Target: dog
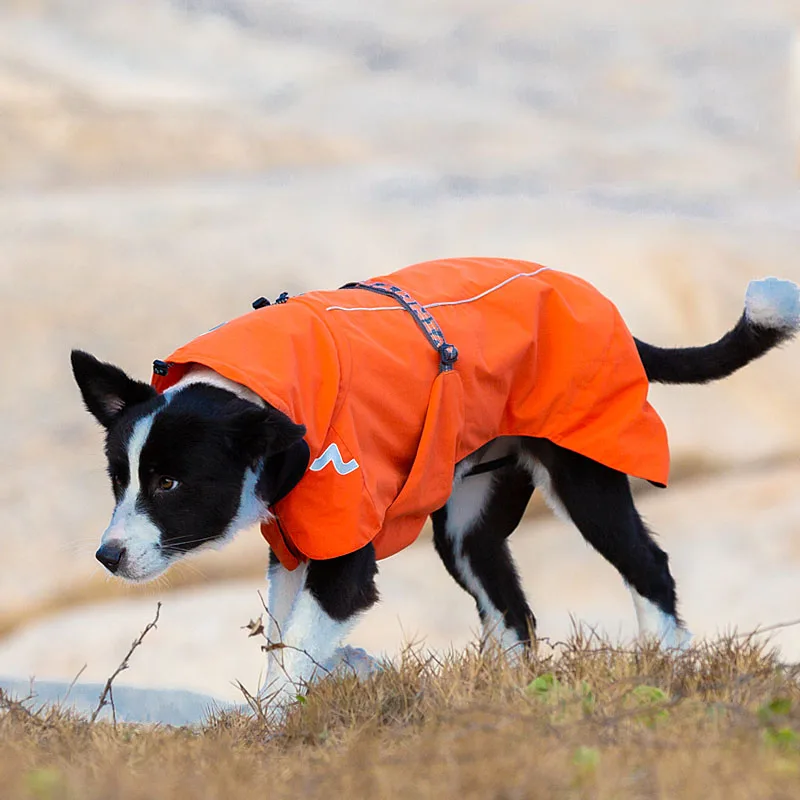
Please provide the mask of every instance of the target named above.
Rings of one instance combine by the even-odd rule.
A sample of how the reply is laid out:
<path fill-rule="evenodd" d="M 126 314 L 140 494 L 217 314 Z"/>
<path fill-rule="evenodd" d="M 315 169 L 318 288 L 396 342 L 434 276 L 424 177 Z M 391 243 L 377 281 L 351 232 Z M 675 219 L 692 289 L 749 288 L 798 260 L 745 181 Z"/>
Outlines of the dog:
<path fill-rule="evenodd" d="M 617 569 L 632 593 L 641 636 L 656 636 L 666 647 L 681 646 L 689 635 L 678 614 L 675 584 L 667 560 L 633 505 L 629 475 L 666 485 L 668 456 L 665 428 L 647 401 L 648 383 L 699 384 L 723 378 L 793 337 L 800 325 L 800 292 L 794 283 L 771 278 L 749 283 L 740 320 L 719 341 L 701 347 L 661 348 L 632 337 L 613 304 L 582 279 L 532 263 L 502 259 L 453 259 L 426 263 L 330 292 L 313 292 L 272 304 L 260 297 L 251 312 L 209 331 L 155 365 L 150 385 L 80 350 L 72 351 L 72 369 L 86 408 L 106 430 L 106 457 L 116 505 L 96 557 L 110 573 L 132 582 L 152 579 L 188 552 L 225 545 L 241 530 L 259 524 L 270 546 L 268 639 L 285 645 L 270 652 L 267 682 L 279 697 L 291 699 L 299 686 L 347 661 L 355 651 L 341 646 L 359 614 L 377 602 L 377 561 L 410 545 L 430 515 L 435 548 L 452 578 L 475 599 L 485 637 L 511 653 L 532 644 L 537 624 L 524 593 L 507 544 L 536 488 L 555 513 L 572 521 L 587 541 Z"/>

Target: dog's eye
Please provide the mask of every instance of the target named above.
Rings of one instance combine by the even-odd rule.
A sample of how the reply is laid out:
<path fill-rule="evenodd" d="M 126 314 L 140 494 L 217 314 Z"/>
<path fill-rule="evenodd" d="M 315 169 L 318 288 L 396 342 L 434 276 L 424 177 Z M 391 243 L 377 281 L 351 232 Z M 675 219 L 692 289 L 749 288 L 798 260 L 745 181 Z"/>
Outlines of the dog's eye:
<path fill-rule="evenodd" d="M 168 476 L 162 476 L 157 479 L 156 486 L 159 491 L 164 492 L 168 492 L 174 490 L 179 485 L 178 481 Z"/>

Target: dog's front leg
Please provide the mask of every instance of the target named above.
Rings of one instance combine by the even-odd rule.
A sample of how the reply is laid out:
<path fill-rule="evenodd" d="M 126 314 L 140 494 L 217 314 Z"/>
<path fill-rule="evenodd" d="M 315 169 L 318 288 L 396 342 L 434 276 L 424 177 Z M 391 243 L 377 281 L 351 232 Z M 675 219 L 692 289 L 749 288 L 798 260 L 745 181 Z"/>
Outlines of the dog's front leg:
<path fill-rule="evenodd" d="M 289 702 L 313 680 L 327 674 L 335 663 L 337 648 L 351 630 L 359 613 L 373 605 L 378 598 L 374 580 L 377 569 L 374 550 L 371 544 L 358 551 L 342 557 L 321 561 L 311 561 L 302 567 L 302 576 L 294 579 L 301 584 L 283 623 L 276 617 L 276 624 L 281 626 L 279 647 L 270 653 L 266 693 L 274 697 L 281 707 Z M 290 579 L 282 573 L 292 574 L 282 568 L 270 567 L 270 578 L 288 587 Z M 276 609 L 279 613 L 286 607 L 285 603 L 277 602 Z"/>
<path fill-rule="evenodd" d="M 270 643 L 275 644 L 282 642 L 284 630 L 295 602 L 305 584 L 305 580 L 308 563 L 302 563 L 294 570 L 288 570 L 280 562 L 274 552 L 270 550 L 270 561 L 267 574 L 268 580 L 268 619 L 267 635 Z"/>

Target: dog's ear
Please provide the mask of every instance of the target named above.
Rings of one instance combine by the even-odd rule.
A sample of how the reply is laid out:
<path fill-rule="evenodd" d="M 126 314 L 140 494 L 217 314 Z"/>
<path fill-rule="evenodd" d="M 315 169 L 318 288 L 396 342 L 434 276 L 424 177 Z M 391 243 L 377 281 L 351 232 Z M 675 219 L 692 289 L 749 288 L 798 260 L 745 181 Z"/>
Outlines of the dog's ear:
<path fill-rule="evenodd" d="M 284 496 L 299 482 L 306 470 L 310 459 L 310 449 L 303 437 L 306 432 L 305 426 L 293 422 L 288 416 L 271 406 L 257 408 L 248 403 L 249 409 L 237 411 L 232 421 L 236 433 L 237 447 L 247 453 L 254 465 L 263 460 L 261 471 L 256 488 L 257 495 L 270 505 Z"/>
<path fill-rule="evenodd" d="M 287 495 L 297 484 L 306 472 L 310 459 L 310 448 L 304 439 L 299 439 L 288 448 L 267 458 L 256 486 L 256 494 L 266 503 L 271 506 Z"/>
<path fill-rule="evenodd" d="M 237 399 L 229 407 L 228 426 L 236 449 L 247 454 L 254 464 L 264 458 L 269 458 L 287 450 L 295 443 L 302 440 L 306 432 L 305 426 L 296 424 L 286 415 L 272 406 L 259 407 L 247 401 Z"/>
<path fill-rule="evenodd" d="M 87 409 L 106 429 L 111 427 L 123 411 L 130 407 L 146 401 L 156 396 L 156 391 L 148 384 L 132 379 L 123 371 L 117 367 L 100 361 L 88 353 L 74 349 L 71 354 L 72 371 Z"/>

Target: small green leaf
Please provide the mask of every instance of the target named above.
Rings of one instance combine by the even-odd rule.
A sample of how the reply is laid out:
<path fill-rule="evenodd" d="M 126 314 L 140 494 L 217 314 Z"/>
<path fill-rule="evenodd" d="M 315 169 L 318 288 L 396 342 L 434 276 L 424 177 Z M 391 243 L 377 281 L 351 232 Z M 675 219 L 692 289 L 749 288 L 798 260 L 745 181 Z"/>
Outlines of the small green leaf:
<path fill-rule="evenodd" d="M 637 719 L 643 722 L 649 727 L 654 727 L 657 722 L 666 720 L 669 716 L 669 711 L 664 708 L 651 708 L 651 706 L 657 706 L 664 703 L 669 700 L 669 696 L 661 689 L 657 687 L 648 685 L 640 685 L 631 691 L 629 695 L 641 709 L 641 713 L 636 716 Z"/>
<path fill-rule="evenodd" d="M 758 711 L 758 715 L 762 722 L 767 723 L 771 721 L 774 716 L 784 716 L 790 713 L 792 706 L 792 702 L 790 698 L 779 698 L 774 699 L 760 707 Z"/>
<path fill-rule="evenodd" d="M 526 692 L 531 695 L 539 697 L 546 697 L 553 692 L 559 689 L 560 685 L 558 681 L 552 673 L 546 673 L 536 678 L 527 685 Z"/>
<path fill-rule="evenodd" d="M 792 706 L 792 702 L 790 698 L 774 698 L 769 704 L 769 708 L 772 713 L 778 715 L 787 715 L 791 710 Z"/>
<path fill-rule="evenodd" d="M 767 745 L 783 750 L 793 749 L 797 747 L 800 740 L 796 732 L 789 727 L 784 727 L 780 728 L 771 728 L 767 729 L 762 732 L 762 738 Z"/>
<path fill-rule="evenodd" d="M 642 704 L 653 704 L 668 701 L 668 695 L 661 689 L 657 687 L 648 685 L 639 685 L 630 693 Z"/>
<path fill-rule="evenodd" d="M 296 697 L 297 702 L 301 704 L 306 704 L 307 702 L 307 697 L 301 694 L 297 694 Z"/>

